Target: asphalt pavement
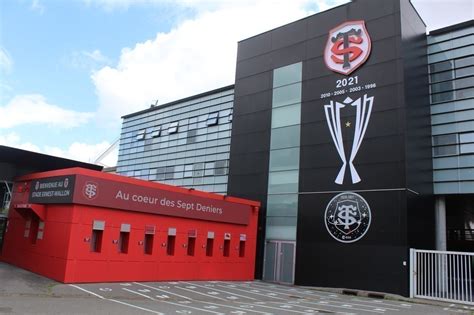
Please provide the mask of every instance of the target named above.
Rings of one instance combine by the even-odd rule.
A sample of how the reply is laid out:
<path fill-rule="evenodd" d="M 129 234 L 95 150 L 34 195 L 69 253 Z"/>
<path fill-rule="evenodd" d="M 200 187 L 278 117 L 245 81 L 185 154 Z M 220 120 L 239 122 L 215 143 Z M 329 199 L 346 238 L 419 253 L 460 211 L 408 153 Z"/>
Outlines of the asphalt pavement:
<path fill-rule="evenodd" d="M 464 305 L 441 303 L 437 305 L 418 303 L 405 299 L 382 299 L 340 294 L 305 287 L 282 285 L 258 281 L 197 281 L 104 283 L 86 284 L 62 284 L 7 264 L 0 263 L 0 314 L 172 314 L 315 314 L 319 313 L 334 314 L 474 314 L 474 307 Z"/>

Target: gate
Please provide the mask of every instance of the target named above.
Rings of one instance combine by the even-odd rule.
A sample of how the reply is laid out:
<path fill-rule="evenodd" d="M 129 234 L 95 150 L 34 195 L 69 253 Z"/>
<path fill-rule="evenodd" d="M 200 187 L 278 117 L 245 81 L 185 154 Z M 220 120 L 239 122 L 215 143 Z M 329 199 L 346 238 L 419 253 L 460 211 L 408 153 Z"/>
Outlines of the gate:
<path fill-rule="evenodd" d="M 6 231 L 8 219 L 7 217 L 0 214 L 0 254 L 2 250 L 4 236 Z"/>
<path fill-rule="evenodd" d="M 295 249 L 295 242 L 289 241 L 266 240 L 265 250 L 264 265 L 263 280 L 280 283 L 293 284 L 294 282 Z"/>
<path fill-rule="evenodd" d="M 442 301 L 463 303 L 474 305 L 473 288 L 473 279 L 474 253 L 426 250 L 410 249 L 410 297 L 414 297 L 430 299 Z"/>

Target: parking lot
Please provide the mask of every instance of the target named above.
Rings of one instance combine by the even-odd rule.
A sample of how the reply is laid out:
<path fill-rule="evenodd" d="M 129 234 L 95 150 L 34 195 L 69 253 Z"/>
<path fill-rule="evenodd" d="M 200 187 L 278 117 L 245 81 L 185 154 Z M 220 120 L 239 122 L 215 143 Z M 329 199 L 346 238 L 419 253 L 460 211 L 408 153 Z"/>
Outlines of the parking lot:
<path fill-rule="evenodd" d="M 457 305 L 430 305 L 394 300 L 369 298 L 339 294 L 304 287 L 280 285 L 258 281 L 243 282 L 211 281 L 148 282 L 144 283 L 133 282 L 88 284 L 61 284 L 6 264 L 0 264 L 0 314 L 7 314 L 276 314 L 313 314 L 317 313 L 338 314 L 470 314 L 474 308 Z"/>

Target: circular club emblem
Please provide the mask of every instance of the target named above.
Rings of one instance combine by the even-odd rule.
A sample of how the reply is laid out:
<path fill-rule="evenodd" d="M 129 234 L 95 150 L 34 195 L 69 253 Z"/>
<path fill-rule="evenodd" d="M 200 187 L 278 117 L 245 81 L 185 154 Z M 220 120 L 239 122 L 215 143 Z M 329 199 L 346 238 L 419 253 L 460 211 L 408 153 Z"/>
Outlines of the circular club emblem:
<path fill-rule="evenodd" d="M 371 213 L 369 205 L 363 197 L 353 192 L 344 192 L 333 197 L 326 207 L 325 216 L 325 225 L 330 235 L 339 242 L 348 243 L 352 243 L 361 239 L 369 229 L 371 221 Z"/>
<path fill-rule="evenodd" d="M 83 193 L 86 198 L 90 200 L 92 200 L 96 198 L 98 194 L 98 184 L 94 182 L 86 182 L 83 187 Z"/>

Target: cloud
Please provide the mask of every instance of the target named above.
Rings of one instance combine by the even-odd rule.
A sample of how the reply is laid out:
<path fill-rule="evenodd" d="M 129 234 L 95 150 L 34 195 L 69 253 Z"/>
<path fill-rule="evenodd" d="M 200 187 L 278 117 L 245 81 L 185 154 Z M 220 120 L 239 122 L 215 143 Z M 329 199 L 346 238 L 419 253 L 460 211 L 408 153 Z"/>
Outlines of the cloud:
<path fill-rule="evenodd" d="M 101 50 L 95 50 L 91 52 L 85 51 L 73 52 L 66 62 L 70 64 L 73 68 L 86 70 L 91 71 L 100 67 L 111 64 L 111 60 L 102 54 Z"/>
<path fill-rule="evenodd" d="M 238 41 L 304 17 L 312 13 L 307 0 L 282 1 L 261 1 L 263 0 L 233 2 L 219 1 L 216 9 L 198 13 L 194 19 L 186 20 L 167 33 L 158 33 L 155 38 L 135 45 L 135 47 L 123 49 L 118 63 L 115 67 L 107 66 L 93 73 L 92 78 L 99 101 L 98 117 L 117 123 L 120 116 L 146 108 L 157 98 L 161 104 L 166 102 L 234 83 L 237 46 Z M 336 1 L 318 1 L 320 7 L 325 3 L 339 4 L 347 1 L 340 0 Z M 124 5 L 131 2 L 124 0 L 119 2 Z M 187 1 L 193 6 L 197 1 Z"/>
<path fill-rule="evenodd" d="M 72 128 L 86 123 L 93 117 L 94 113 L 84 112 L 78 112 L 62 108 L 58 106 L 47 103 L 44 96 L 37 94 L 31 94 L 29 95 L 17 95 L 4 106 L 0 106 L 0 115 L 2 122 L 0 125 L 0 129 L 10 128 L 26 124 L 44 124 L 61 128 Z"/>
<path fill-rule="evenodd" d="M 0 73 L 9 73 L 12 71 L 13 67 L 13 60 L 7 50 L 1 47 L 0 48 Z"/>
<path fill-rule="evenodd" d="M 70 159 L 90 163 L 92 163 L 112 145 L 108 141 L 103 141 L 95 144 L 91 144 L 76 142 L 72 143 L 69 147 L 63 148 L 52 146 L 48 146 L 40 147 L 29 142 L 23 142 L 20 136 L 16 132 L 11 132 L 4 134 L 0 133 L 0 145 L 4 145 L 21 149 Z M 118 149 L 114 149 L 102 162 L 101 165 L 108 166 L 115 166 L 117 162 Z"/>
<path fill-rule="evenodd" d="M 39 1 L 41 0 L 32 0 L 32 2 L 30 6 L 30 10 L 38 12 L 41 16 L 43 14 L 45 10 L 45 6 Z"/>

